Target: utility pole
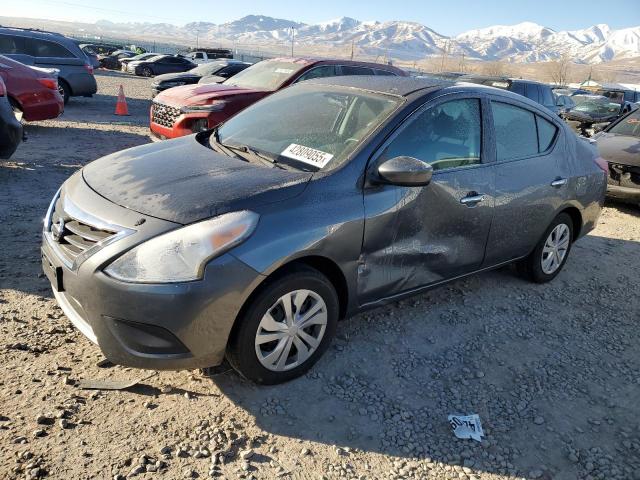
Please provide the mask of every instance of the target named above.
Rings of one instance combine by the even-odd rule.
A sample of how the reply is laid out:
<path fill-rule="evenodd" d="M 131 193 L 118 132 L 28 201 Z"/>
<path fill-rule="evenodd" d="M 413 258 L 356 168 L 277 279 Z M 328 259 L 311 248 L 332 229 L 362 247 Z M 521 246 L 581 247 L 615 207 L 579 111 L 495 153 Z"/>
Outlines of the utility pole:
<path fill-rule="evenodd" d="M 291 33 L 291 57 L 295 56 L 294 55 L 294 49 L 295 33 L 295 29 L 294 27 L 290 27 Z"/>
<path fill-rule="evenodd" d="M 200 31 L 196 30 L 196 50 L 200 49 L 199 48 L 199 32 Z"/>
<path fill-rule="evenodd" d="M 351 45 L 351 50 L 350 59 L 353 60 L 354 56 L 354 40 L 352 40 Z"/>
<path fill-rule="evenodd" d="M 460 72 L 463 73 L 465 72 L 465 52 L 463 51 L 461 55 L 460 68 Z"/>

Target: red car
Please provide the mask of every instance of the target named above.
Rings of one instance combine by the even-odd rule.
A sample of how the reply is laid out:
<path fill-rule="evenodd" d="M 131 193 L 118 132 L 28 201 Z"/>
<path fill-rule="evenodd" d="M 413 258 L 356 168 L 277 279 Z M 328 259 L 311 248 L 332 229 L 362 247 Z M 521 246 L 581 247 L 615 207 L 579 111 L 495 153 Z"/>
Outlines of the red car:
<path fill-rule="evenodd" d="M 150 114 L 150 127 L 152 135 L 155 139 L 163 139 L 179 137 L 212 128 L 248 106 L 276 91 L 298 82 L 314 78 L 351 75 L 366 75 L 407 76 L 407 73 L 395 67 L 376 63 L 304 58 L 276 58 L 257 63 L 246 69 L 220 84 L 202 84 L 181 86 L 167 89 L 154 98 Z"/>
<path fill-rule="evenodd" d="M 58 89 L 57 77 L 43 69 L 37 69 L 0 55 L 0 76 L 6 85 L 9 100 L 13 108 L 19 110 L 25 120 L 30 121 L 44 120 L 58 117 L 64 111 L 64 100 Z"/>

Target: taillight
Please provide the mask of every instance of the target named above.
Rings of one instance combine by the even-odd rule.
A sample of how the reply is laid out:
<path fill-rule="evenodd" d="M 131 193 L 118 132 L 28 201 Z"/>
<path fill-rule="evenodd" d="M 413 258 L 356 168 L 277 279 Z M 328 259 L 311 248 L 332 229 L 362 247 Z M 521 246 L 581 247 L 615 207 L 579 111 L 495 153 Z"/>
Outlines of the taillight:
<path fill-rule="evenodd" d="M 58 88 L 57 80 L 52 78 L 38 78 L 38 82 L 47 88 L 55 90 L 59 89 Z"/>
<path fill-rule="evenodd" d="M 5 96 L 6 94 L 6 88 L 4 83 L 0 77 L 0 97 Z"/>
<path fill-rule="evenodd" d="M 609 173 L 608 163 L 605 159 L 601 158 L 603 157 L 597 156 L 594 161 L 598 167 L 602 170 L 608 175 Z"/>
<path fill-rule="evenodd" d="M 94 74 L 94 69 L 92 65 L 86 64 L 84 66 L 88 73 L 92 75 Z"/>

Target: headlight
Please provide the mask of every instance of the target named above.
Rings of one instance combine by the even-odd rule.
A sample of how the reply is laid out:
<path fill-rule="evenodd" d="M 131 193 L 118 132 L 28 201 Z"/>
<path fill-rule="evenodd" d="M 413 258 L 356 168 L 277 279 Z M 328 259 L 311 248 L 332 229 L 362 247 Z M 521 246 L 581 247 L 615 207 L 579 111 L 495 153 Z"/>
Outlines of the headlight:
<path fill-rule="evenodd" d="M 250 211 L 241 211 L 226 214 L 172 231 L 151 239 L 132 249 L 117 259 L 105 269 L 105 273 L 114 278 L 125 282 L 146 283 L 169 283 L 191 281 L 202 278 L 205 266 L 208 261 L 239 244 L 250 236 L 258 223 L 259 215 Z"/>
<path fill-rule="evenodd" d="M 228 102 L 220 100 L 207 105 L 200 105 L 186 106 L 181 108 L 181 113 L 187 113 L 208 112 L 214 112 L 221 111 Z"/>

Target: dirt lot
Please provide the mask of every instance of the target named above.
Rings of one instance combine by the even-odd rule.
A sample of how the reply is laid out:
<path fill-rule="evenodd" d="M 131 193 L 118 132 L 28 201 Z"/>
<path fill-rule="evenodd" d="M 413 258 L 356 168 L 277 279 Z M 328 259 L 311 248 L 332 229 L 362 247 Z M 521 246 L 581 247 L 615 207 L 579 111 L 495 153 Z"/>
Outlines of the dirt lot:
<path fill-rule="evenodd" d="M 9 162 L 0 163 L 0 330 L 0 478 L 110 479 L 137 478 L 265 478 L 596 479 L 640 479 L 640 209 L 608 204 L 595 231 L 575 245 L 565 269 L 553 283 L 541 286 L 523 282 L 508 268 L 462 280 L 420 296 L 343 321 L 332 347 L 306 377 L 277 387 L 255 387 L 228 371 L 209 378 L 197 372 L 157 372 L 98 366 L 100 351 L 72 327 L 55 303 L 46 279 L 41 275 L 39 251 L 41 221 L 49 201 L 61 183 L 79 167 L 103 155 L 147 142 L 149 80 L 117 74 L 98 75 L 100 94 L 90 99 L 72 99 L 61 119 L 27 125 L 29 139 Z M 479 413 L 487 437 L 481 442 L 455 439 L 447 422 L 447 413 Z M 142 379 L 136 386 L 122 391 L 80 390 L 78 381 L 91 379 Z M 117 87 L 124 84 L 131 117 L 113 117 Z"/>

